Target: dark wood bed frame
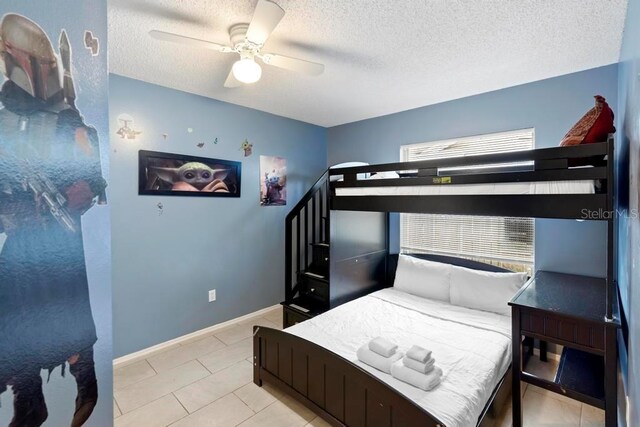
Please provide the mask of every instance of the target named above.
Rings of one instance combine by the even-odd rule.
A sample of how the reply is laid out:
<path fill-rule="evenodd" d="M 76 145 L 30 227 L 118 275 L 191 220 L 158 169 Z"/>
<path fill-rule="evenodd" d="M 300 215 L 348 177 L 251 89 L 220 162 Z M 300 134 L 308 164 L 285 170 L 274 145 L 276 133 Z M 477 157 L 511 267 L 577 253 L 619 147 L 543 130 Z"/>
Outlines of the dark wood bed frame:
<path fill-rule="evenodd" d="M 607 142 L 569 147 L 561 147 L 488 155 L 332 169 L 327 172 L 330 177 L 342 176 L 343 180 L 330 183 L 330 210 L 338 211 L 426 213 L 574 219 L 584 219 L 584 208 L 594 212 L 614 212 L 614 143 L 611 135 Z M 286 332 L 255 326 L 254 331 L 254 382 L 260 386 L 266 382 L 288 392 L 334 426 L 445 426 L 441 421 L 386 384 L 347 360 L 326 349 Z M 503 195 L 372 196 L 336 196 L 336 188 L 523 182 L 554 181 L 559 180 L 597 180 L 603 184 L 595 194 Z M 614 322 L 616 286 L 614 280 L 614 216 L 587 219 L 605 220 L 608 225 L 607 254 L 606 322 Z M 491 171 L 475 170 L 463 175 L 443 176 L 439 168 L 518 162 L 533 161 L 531 170 Z M 492 393 L 479 419 L 479 424 L 498 395 L 509 395 L 511 381 L 504 381 L 510 374 L 511 368 Z M 388 171 L 414 171 L 396 179 L 370 180 L 357 179 L 359 174 L 371 174 Z M 441 261 L 473 268 L 496 271 L 496 267 L 457 258 L 439 257 Z M 392 283 L 388 272 L 395 272 L 395 265 L 387 269 L 387 286 Z M 592 165 L 592 168 L 571 168 L 579 165 Z M 287 273 L 293 270 L 288 260 Z M 392 257 L 386 264 L 393 264 Z"/>
<path fill-rule="evenodd" d="M 254 383 L 261 387 L 265 382 L 293 396 L 334 426 L 383 426 L 411 427 L 415 426 L 444 427 L 444 423 L 396 390 L 358 366 L 325 348 L 287 332 L 259 326 L 254 326 Z M 419 258 L 487 271 L 502 272 L 509 271 L 498 267 L 466 259 L 426 254 L 409 254 Z M 493 402 L 502 402 L 510 395 L 510 368 L 499 382 L 485 406 L 478 420 L 478 425 L 489 411 Z M 389 284 L 393 283 L 398 256 L 393 254 L 388 258 Z"/>

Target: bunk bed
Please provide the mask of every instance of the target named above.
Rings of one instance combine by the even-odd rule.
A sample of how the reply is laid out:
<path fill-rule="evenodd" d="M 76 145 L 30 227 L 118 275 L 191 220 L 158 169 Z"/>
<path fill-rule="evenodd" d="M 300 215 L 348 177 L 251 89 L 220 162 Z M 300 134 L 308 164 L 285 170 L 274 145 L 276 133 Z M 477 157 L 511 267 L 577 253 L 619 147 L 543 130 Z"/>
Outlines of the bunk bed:
<path fill-rule="evenodd" d="M 616 338 L 619 325 L 617 289 L 614 280 L 614 217 L 610 214 L 614 208 L 614 145 L 612 137 L 602 143 L 426 161 L 384 164 L 333 169 L 328 170 L 330 181 L 331 236 L 335 231 L 336 218 L 344 211 L 388 213 L 395 212 L 598 220 L 607 222 L 607 277 L 601 280 L 539 271 L 512 300 L 512 358 L 513 418 L 515 427 L 522 425 L 520 382 L 525 381 L 605 409 L 607 427 L 616 426 L 616 369 L 617 365 Z M 447 424 L 407 395 L 336 353 L 292 333 L 260 327 L 254 327 L 254 382 L 259 385 L 266 381 L 283 389 L 301 401 L 333 425 L 443 426 Z M 555 382 L 542 380 L 524 372 L 523 337 L 548 341 L 586 352 L 588 360 L 602 365 L 597 397 L 577 384 L 578 392 L 574 392 L 563 379 L 576 382 L 577 369 L 570 360 L 578 359 L 583 363 L 586 358 L 563 356 L 562 369 Z M 375 269 L 380 288 L 393 285 L 392 256 L 387 256 L 384 267 Z M 496 395 L 501 394 L 505 387 L 507 373 L 495 385 L 477 421 L 479 425 Z M 571 289 L 580 291 L 581 302 L 572 301 Z M 451 258 L 444 261 L 463 266 L 465 261 Z M 547 305 L 536 299 L 536 291 L 545 297 Z M 352 260 L 357 263 L 359 257 L 342 257 L 341 262 Z M 582 282 L 584 288 L 570 286 Z M 555 297 L 565 302 L 555 305 Z"/>

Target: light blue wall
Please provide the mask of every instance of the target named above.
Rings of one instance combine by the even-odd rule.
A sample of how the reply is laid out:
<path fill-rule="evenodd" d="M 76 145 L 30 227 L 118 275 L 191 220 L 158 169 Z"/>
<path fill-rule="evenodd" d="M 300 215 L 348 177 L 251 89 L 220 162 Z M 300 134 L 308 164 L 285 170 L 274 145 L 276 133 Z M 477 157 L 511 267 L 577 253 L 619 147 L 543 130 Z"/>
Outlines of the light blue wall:
<path fill-rule="evenodd" d="M 638 213 L 640 192 L 638 182 L 640 178 L 640 24 L 640 0 L 629 0 L 628 10 L 619 68 L 619 91 L 617 125 L 619 132 L 618 139 L 619 189 L 618 204 L 621 211 Z M 629 426 L 640 426 L 640 219 L 635 215 L 628 216 L 623 214 L 618 219 L 619 232 L 618 237 L 618 279 L 624 314 L 628 327 L 628 348 L 622 347 L 621 365 L 627 393 L 629 398 Z"/>
<path fill-rule="evenodd" d="M 535 127 L 536 149 L 557 146 L 566 132 L 594 104 L 593 95 L 602 94 L 614 108 L 617 104 L 617 65 L 600 68 L 492 92 L 466 98 L 330 128 L 328 132 L 328 160 L 330 165 L 346 161 L 363 161 L 371 163 L 393 162 L 399 160 L 400 145 L 532 127 Z M 548 270 L 605 277 L 606 271 L 606 224 L 568 220 L 539 220 L 535 224 L 536 268 Z M 397 216 L 392 223 L 391 249 L 399 249 Z"/>
<path fill-rule="evenodd" d="M 284 219 L 286 214 L 322 173 L 326 166 L 326 132 L 324 128 L 234 105 L 117 76 L 110 75 L 110 107 L 111 115 L 113 219 L 114 347 L 116 357 L 279 303 L 284 297 Z M 242 161 L 242 198 L 205 198 L 138 196 L 138 153 L 142 149 Z M 288 170 L 288 206 L 259 207 L 259 158 L 260 154 L 286 157 Z M 142 133 L 137 140 L 122 140 L 113 134 L 118 127 L 117 116 L 123 113 L 131 114 Z M 239 146 L 246 137 L 253 145 L 253 156 L 244 158 Z M 217 302 L 207 303 L 207 291 L 217 288 Z M 158 215 L 157 202 L 163 202 L 164 214 Z M 207 142 L 203 149 L 196 146 L 200 141 Z M 212 144 L 216 136 L 220 143 Z"/>
<path fill-rule="evenodd" d="M 40 25 L 49 36 L 54 46 L 54 50 L 58 53 L 58 38 L 62 29 L 66 29 L 72 49 L 72 61 L 77 97 L 76 104 L 86 123 L 96 128 L 100 141 L 103 177 L 109 179 L 108 160 L 109 153 L 108 122 L 107 36 L 107 0 L 59 0 L 54 3 L 46 0 L 1 0 L 0 5 L 0 18 L 6 13 L 22 14 Z M 94 357 L 98 382 L 98 403 L 91 417 L 85 425 L 89 427 L 101 427 L 112 426 L 113 419 L 112 398 L 111 271 L 109 206 L 95 206 L 82 216 L 82 225 L 86 264 L 93 317 L 96 325 L 98 339 L 94 347 Z M 65 426 L 70 424 L 74 411 L 74 402 L 77 391 L 75 382 L 67 367 L 67 374 L 63 378 L 58 367 L 47 382 L 47 373 L 42 370 L 45 383 L 43 388 L 49 415 L 44 426 Z M 13 413 L 10 392 L 1 395 L 0 425 L 7 426 Z M 100 55 L 92 56 L 84 46 L 84 30 L 90 30 L 100 40 Z M 0 249 L 5 236 L 0 232 Z M 108 198 L 112 198 L 112 192 L 107 188 Z M 0 86 L 5 78 L 0 73 Z"/>

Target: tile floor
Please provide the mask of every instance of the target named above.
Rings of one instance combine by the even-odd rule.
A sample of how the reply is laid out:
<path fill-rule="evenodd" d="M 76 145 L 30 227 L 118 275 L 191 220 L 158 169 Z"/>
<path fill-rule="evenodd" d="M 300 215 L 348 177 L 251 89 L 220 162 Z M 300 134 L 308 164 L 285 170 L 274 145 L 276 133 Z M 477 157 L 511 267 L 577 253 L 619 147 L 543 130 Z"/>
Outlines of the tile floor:
<path fill-rule="evenodd" d="M 267 386 L 260 388 L 252 383 L 252 325 L 257 324 L 281 329 L 283 312 L 277 309 L 262 316 L 241 322 L 210 335 L 176 345 L 142 360 L 117 369 L 114 373 L 114 426 L 119 427 L 133 426 L 137 427 L 264 426 L 285 427 L 289 426 L 318 427 L 329 425 L 295 400 Z M 523 388 L 524 426 L 592 427 L 605 425 L 603 411 L 530 385 Z M 511 404 L 509 400 L 497 418 L 486 417 L 481 427 L 511 427 Z M 553 363 L 540 363 L 534 358 L 528 369 L 539 375 L 554 368 Z"/>

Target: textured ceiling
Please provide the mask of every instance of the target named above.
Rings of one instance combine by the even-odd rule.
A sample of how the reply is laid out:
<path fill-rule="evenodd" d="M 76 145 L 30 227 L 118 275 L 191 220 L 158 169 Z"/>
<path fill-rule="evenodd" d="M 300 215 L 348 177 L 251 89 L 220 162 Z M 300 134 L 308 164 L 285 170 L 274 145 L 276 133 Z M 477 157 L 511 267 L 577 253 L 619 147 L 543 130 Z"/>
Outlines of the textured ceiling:
<path fill-rule="evenodd" d="M 109 0 L 110 72 L 324 126 L 331 126 L 387 114 L 618 62 L 628 0 L 275 0 L 287 13 L 266 44 L 263 50 L 325 63 L 325 73 L 316 78 L 263 65 L 263 77 L 258 83 L 234 89 L 223 88 L 223 84 L 236 56 L 159 41 L 148 36 L 148 30 L 157 29 L 228 44 L 228 27 L 237 22 L 249 22 L 257 0 Z"/>

